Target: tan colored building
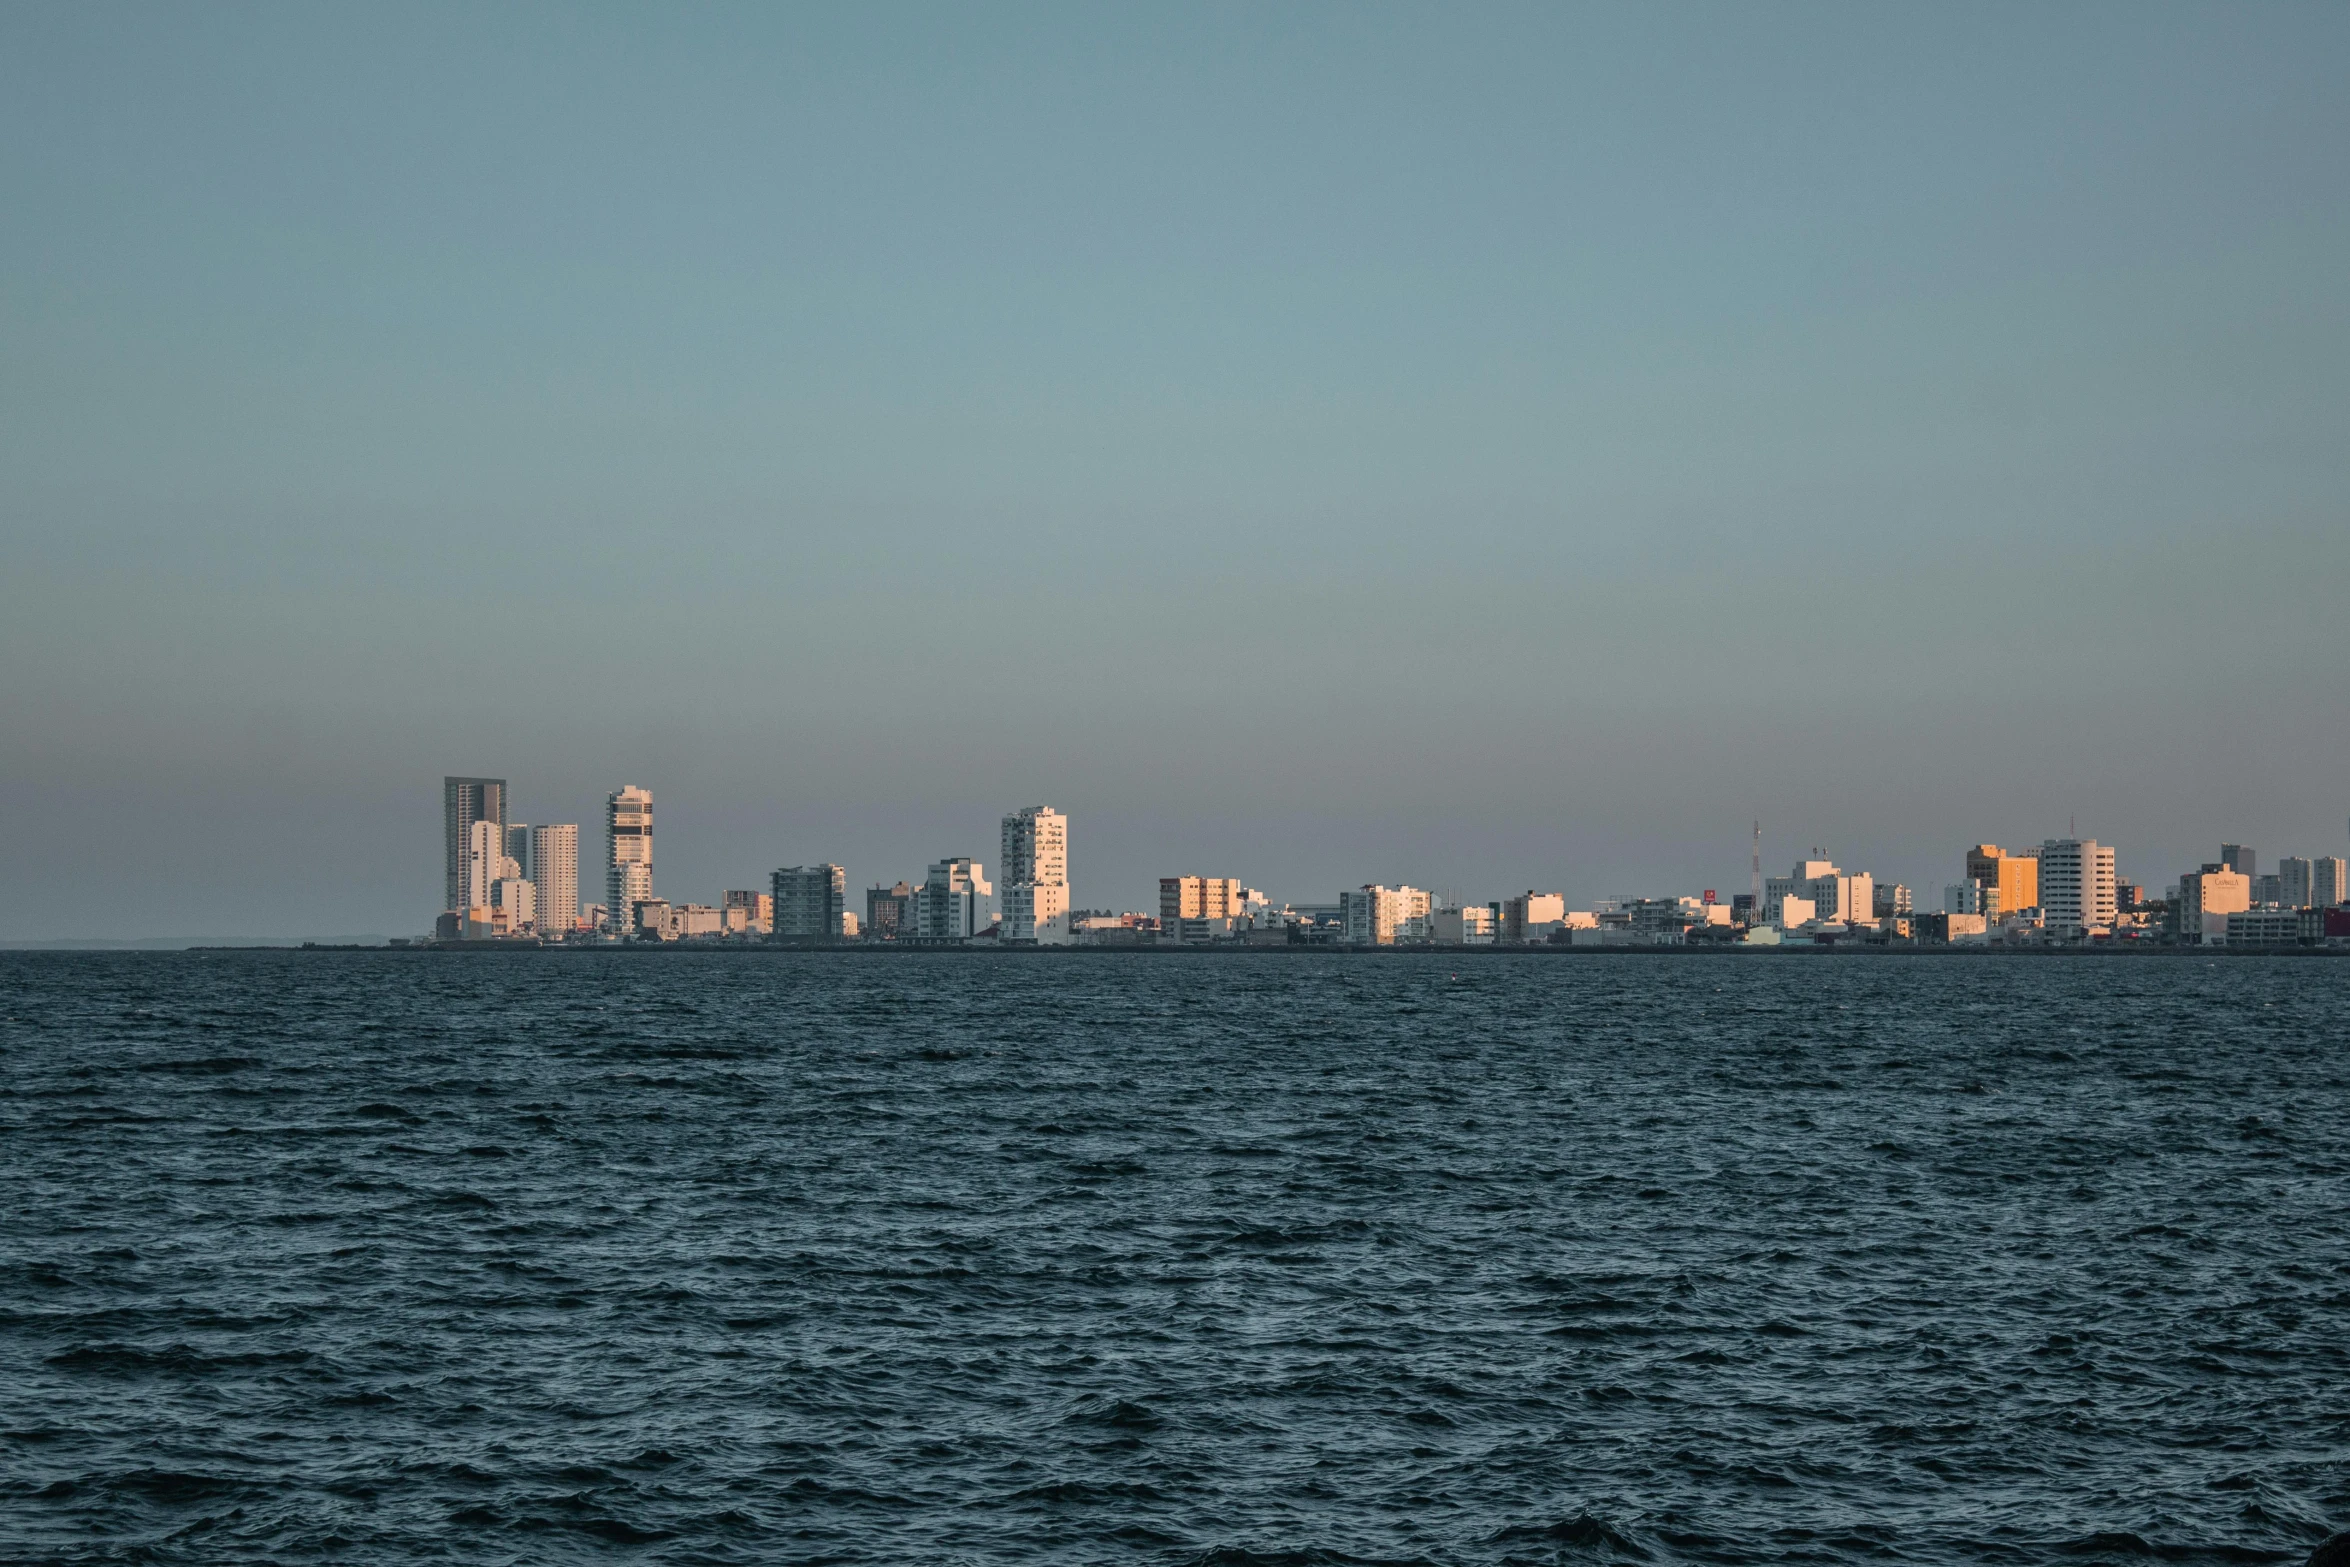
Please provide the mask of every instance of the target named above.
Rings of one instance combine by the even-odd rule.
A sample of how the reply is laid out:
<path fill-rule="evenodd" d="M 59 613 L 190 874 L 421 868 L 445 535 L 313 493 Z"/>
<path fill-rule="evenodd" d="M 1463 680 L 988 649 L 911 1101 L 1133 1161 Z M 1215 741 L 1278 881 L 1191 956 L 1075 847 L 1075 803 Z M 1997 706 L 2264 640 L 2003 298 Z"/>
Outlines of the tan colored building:
<path fill-rule="evenodd" d="M 2191 944 L 2225 935 L 2227 915 L 2250 909 L 2251 877 L 2237 871 L 2223 869 L 2203 871 L 2181 877 L 2178 922 L 2180 939 Z"/>
<path fill-rule="evenodd" d="M 1245 913 L 1242 884 L 1235 878 L 1222 878 L 1188 876 L 1160 878 L 1160 918 L 1163 929 L 1172 921 L 1187 919 L 1237 919 Z"/>
<path fill-rule="evenodd" d="M 2026 908 L 2038 907 L 2040 902 L 2039 861 L 2032 852 L 2013 854 L 2005 852 L 1997 844 L 1981 843 L 1966 852 L 1966 878 L 1998 892 L 1997 911 L 2002 914 L 2011 914 Z"/>

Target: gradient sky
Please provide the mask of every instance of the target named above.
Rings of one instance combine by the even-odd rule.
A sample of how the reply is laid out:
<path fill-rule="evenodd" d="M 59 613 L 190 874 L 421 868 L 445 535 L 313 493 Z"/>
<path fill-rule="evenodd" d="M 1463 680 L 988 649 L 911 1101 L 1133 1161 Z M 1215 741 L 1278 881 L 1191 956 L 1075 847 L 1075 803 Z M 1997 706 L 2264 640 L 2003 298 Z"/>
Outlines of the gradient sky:
<path fill-rule="evenodd" d="M 2236 839 L 2275 855 L 2350 853 L 2350 7 L 2308 6 L 934 7 L 112 6 L 11 4 L 0 9 L 0 764 L 12 806 L 0 938 L 417 932 L 440 902 L 440 776 L 505 775 L 521 820 L 578 820 L 593 859 L 602 794 L 626 781 L 656 791 L 658 890 L 700 901 L 800 860 L 839 860 L 859 887 L 961 852 L 994 862 L 999 815 L 1041 800 L 1070 813 L 1077 903 L 1150 908 L 1159 874 L 1230 874 L 1299 901 L 1378 879 L 1477 897 L 1742 889 L 1752 818 L 1774 869 L 1810 848 L 1936 893 L 1968 844 L 2080 832 L 2118 844 L 2124 877 L 2161 884 Z"/>

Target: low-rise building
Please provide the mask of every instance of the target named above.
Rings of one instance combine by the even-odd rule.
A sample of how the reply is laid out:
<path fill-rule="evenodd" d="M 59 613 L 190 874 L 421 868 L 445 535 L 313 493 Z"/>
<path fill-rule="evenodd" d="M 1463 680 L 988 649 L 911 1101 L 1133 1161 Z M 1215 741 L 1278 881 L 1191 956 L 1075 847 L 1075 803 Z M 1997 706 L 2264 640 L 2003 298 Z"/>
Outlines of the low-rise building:
<path fill-rule="evenodd" d="M 2299 945 L 2303 935 L 2303 909 L 2270 906 L 2229 912 L 2223 917 L 2211 915 L 2207 909 L 2204 924 L 2206 945 L 2285 947 Z M 2222 927 L 2215 933 L 2213 926 L 2215 918 Z"/>
<path fill-rule="evenodd" d="M 774 901 L 772 893 L 753 890 L 729 890 L 723 894 L 722 905 L 728 912 L 728 927 L 730 931 L 764 935 L 772 932 Z"/>
<path fill-rule="evenodd" d="M 1489 945 L 1495 941 L 1495 918 L 1489 905 L 1463 905 L 1436 909 L 1430 916 L 1431 939 L 1441 944 L 1460 945 Z"/>

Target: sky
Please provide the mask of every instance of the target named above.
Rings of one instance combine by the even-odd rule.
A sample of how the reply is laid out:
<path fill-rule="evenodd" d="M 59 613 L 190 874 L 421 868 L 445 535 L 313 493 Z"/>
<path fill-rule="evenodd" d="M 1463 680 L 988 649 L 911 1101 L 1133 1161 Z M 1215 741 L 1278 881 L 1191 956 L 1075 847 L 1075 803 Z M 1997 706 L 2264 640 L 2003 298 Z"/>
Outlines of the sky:
<path fill-rule="evenodd" d="M 1001 815 L 1040 802 L 1067 812 L 1078 906 L 1153 909 L 1159 875 L 1231 875 L 1298 902 L 1379 880 L 1473 898 L 1742 890 L 1755 820 L 1772 870 L 1813 850 L 1936 897 L 1970 844 L 2093 835 L 2155 890 L 2234 840 L 2277 854 L 2350 854 L 2350 7 L 2263 6 L 220 6 L 0 5 L 0 767 L 16 826 L 0 875 L 0 940 L 422 932 L 441 903 L 441 776 L 505 776 L 516 820 L 577 821 L 594 862 L 604 794 L 631 783 L 656 793 L 656 889 L 699 902 L 798 862 L 837 861 L 860 888 L 962 853 L 994 863 Z"/>

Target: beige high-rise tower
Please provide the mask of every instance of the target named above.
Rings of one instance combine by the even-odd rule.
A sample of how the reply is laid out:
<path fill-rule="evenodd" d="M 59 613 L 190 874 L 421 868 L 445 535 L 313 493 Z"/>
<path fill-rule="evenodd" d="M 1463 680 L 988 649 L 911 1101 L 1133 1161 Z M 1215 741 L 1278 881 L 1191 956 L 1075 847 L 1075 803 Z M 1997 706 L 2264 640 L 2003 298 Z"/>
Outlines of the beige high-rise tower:
<path fill-rule="evenodd" d="M 635 905 L 652 899 L 653 823 L 651 791 L 634 786 L 625 786 L 608 797 L 606 899 L 610 934 L 623 937 L 633 930 Z"/>
<path fill-rule="evenodd" d="M 1049 806 L 1035 806 L 1012 813 L 1002 819 L 1002 938 L 1006 943 L 1067 944 L 1072 940 L 1068 916 L 1070 904 L 1067 870 L 1067 818 Z"/>
<path fill-rule="evenodd" d="M 579 910 L 578 861 L 578 824 L 541 824 L 530 827 L 530 874 L 536 886 L 538 927 L 544 936 L 561 936 L 570 933 L 576 924 Z"/>

